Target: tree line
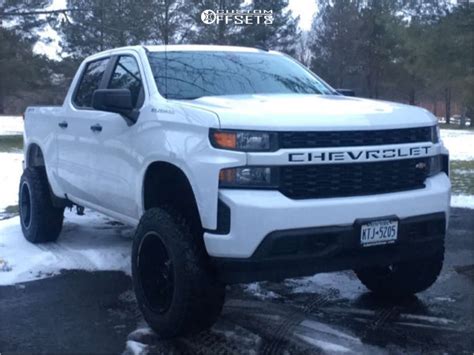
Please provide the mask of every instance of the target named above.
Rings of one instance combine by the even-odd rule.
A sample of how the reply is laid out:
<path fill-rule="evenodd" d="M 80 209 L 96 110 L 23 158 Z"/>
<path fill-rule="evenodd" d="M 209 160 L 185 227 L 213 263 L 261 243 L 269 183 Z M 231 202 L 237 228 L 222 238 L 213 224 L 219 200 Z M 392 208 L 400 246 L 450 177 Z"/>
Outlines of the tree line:
<path fill-rule="evenodd" d="M 316 0 L 318 9 L 309 31 L 301 31 L 298 26 L 299 20 L 289 9 L 287 0 L 255 0 L 251 2 L 240 0 L 68 0 L 65 9 L 48 10 L 53 0 L 0 0 L 0 113 L 19 113 L 28 104 L 60 104 L 78 65 L 83 58 L 99 51 L 121 46 L 139 44 L 219 44 L 261 47 L 282 51 L 301 61 L 334 87 L 354 89 L 358 96 L 398 101 L 426 106 L 439 116 L 451 117 L 454 113 L 471 117 L 474 106 L 474 11 L 467 1 L 455 4 L 447 0 Z M 207 9 L 217 10 L 256 9 L 273 10 L 274 20 L 272 25 L 236 25 L 223 23 L 207 25 L 201 21 L 201 12 Z M 35 53 L 34 48 L 46 26 L 53 28 L 60 36 L 60 61 Z"/>

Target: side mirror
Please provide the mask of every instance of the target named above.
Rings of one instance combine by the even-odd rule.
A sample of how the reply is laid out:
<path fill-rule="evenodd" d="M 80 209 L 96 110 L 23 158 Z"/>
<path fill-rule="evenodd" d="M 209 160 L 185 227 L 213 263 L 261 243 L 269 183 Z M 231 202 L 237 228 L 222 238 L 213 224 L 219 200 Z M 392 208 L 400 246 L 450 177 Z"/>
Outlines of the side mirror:
<path fill-rule="evenodd" d="M 133 124 L 137 120 L 139 111 L 133 106 L 131 93 L 129 89 L 98 89 L 93 92 L 92 107 L 97 110 L 117 113 L 122 115 L 129 119 Z"/>
<path fill-rule="evenodd" d="M 355 96 L 355 91 L 350 89 L 336 89 L 337 92 L 342 95 L 346 96 L 355 97 L 356 95 Z"/>

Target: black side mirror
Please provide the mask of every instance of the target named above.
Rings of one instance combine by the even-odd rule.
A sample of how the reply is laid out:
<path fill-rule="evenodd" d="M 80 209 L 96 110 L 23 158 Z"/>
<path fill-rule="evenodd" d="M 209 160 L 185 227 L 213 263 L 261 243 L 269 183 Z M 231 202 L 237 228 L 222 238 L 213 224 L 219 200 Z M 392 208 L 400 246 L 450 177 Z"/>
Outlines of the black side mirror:
<path fill-rule="evenodd" d="M 355 97 L 356 95 L 355 96 L 355 91 L 350 89 L 336 89 L 337 92 L 342 95 L 346 96 Z"/>
<path fill-rule="evenodd" d="M 119 113 L 127 118 L 132 121 L 132 123 L 136 122 L 139 112 L 133 105 L 131 93 L 129 89 L 99 89 L 94 91 L 93 96 L 92 103 L 92 107 L 97 110 Z"/>

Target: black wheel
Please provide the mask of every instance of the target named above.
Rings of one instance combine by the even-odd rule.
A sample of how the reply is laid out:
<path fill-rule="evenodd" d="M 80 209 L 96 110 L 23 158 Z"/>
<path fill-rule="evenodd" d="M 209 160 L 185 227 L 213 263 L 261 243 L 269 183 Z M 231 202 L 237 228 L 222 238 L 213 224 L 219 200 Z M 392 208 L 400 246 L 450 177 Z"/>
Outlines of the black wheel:
<path fill-rule="evenodd" d="M 140 220 L 132 246 L 132 267 L 133 283 L 137 301 L 146 321 L 160 338 L 169 338 L 196 332 L 212 326 L 221 312 L 225 296 L 225 286 L 217 281 L 204 246 L 202 234 L 192 233 L 188 222 L 177 212 L 170 208 L 154 208 L 147 211 Z"/>
<path fill-rule="evenodd" d="M 419 260 L 390 265 L 383 267 L 377 267 L 355 270 L 355 272 L 361 282 L 370 290 L 376 293 L 386 296 L 408 296 L 428 289 L 437 279 L 441 271 L 444 258 L 444 249 L 431 257 Z"/>
<path fill-rule="evenodd" d="M 25 169 L 20 181 L 19 198 L 19 209 L 22 232 L 27 240 L 33 243 L 39 243 L 56 241 L 62 229 L 64 208 L 60 208 L 53 206 L 50 189 L 45 170 L 43 167 L 35 167 Z"/>

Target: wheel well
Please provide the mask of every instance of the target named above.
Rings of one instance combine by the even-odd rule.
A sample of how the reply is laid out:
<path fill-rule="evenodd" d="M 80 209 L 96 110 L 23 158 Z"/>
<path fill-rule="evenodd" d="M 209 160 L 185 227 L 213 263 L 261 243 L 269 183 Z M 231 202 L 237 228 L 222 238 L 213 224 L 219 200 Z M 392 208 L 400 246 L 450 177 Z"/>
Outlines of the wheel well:
<path fill-rule="evenodd" d="M 191 228 L 195 231 L 202 232 L 202 226 L 196 201 L 192 188 L 184 172 L 179 168 L 172 164 L 164 162 L 155 162 L 149 166 L 145 175 L 143 189 L 144 211 L 154 207 L 170 206 L 178 210 L 191 224 Z"/>
<path fill-rule="evenodd" d="M 26 158 L 26 166 L 29 167 L 45 166 L 45 163 L 43 154 L 40 147 L 36 144 L 31 144 L 28 149 Z"/>

